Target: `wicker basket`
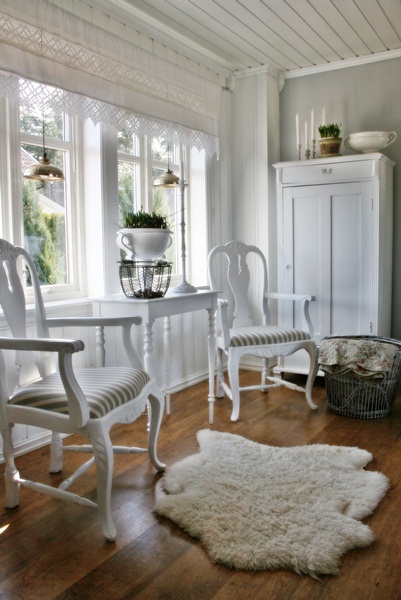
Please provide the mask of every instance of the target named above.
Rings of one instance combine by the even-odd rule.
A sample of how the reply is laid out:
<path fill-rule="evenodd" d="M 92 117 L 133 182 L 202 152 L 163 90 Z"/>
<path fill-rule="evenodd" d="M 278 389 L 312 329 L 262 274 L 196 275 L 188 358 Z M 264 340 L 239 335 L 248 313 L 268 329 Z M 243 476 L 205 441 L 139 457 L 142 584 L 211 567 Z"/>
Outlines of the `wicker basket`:
<path fill-rule="evenodd" d="M 161 262 L 149 264 L 137 261 L 122 261 L 119 269 L 120 281 L 122 289 L 125 295 L 130 298 L 139 298 L 143 299 L 160 298 L 164 296 L 168 289 L 170 282 L 172 267 L 171 263 Z"/>
<path fill-rule="evenodd" d="M 397 340 L 368 336 L 350 336 L 350 340 L 357 337 L 392 343 L 400 347 L 394 359 L 392 369 L 384 379 L 376 380 L 358 376 L 352 373 L 333 374 L 325 373 L 325 383 L 327 398 L 327 406 L 330 411 L 344 416 L 365 419 L 381 418 L 389 414 L 397 395 L 398 386 L 401 380 L 401 343 Z"/>

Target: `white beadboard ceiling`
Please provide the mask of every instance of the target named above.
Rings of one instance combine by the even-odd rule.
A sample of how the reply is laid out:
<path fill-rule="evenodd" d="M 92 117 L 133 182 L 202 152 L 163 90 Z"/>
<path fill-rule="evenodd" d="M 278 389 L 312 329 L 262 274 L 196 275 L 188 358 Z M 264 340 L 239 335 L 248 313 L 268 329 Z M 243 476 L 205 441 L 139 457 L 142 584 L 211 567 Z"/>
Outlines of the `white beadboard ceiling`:
<path fill-rule="evenodd" d="M 389 58 L 400 53 L 401 45 L 401 0 L 395 0 L 95 0 L 94 4 L 103 6 L 103 10 L 113 17 L 175 50 L 207 66 L 215 65 L 225 72 L 241 71 L 268 65 L 286 73 L 363 59 Z"/>

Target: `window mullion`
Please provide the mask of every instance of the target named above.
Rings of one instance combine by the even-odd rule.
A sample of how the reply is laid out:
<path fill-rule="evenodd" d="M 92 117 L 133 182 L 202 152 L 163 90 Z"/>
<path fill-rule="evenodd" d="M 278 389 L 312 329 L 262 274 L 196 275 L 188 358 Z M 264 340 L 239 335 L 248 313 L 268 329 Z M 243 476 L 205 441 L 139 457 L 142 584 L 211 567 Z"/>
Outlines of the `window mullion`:
<path fill-rule="evenodd" d="M 151 139 L 146 136 L 141 137 L 141 148 L 143 151 L 143 158 L 141 176 L 142 180 L 144 183 L 142 191 L 141 204 L 145 211 L 151 211 L 153 207 L 153 187 L 151 151 Z"/>

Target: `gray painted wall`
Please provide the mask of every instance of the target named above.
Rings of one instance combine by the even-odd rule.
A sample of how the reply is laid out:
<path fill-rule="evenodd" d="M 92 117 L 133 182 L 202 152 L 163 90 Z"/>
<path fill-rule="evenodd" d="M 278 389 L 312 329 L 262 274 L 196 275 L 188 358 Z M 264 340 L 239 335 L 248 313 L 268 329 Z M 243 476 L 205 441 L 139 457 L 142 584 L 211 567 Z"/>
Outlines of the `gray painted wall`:
<path fill-rule="evenodd" d="M 298 111 L 300 122 L 301 143 L 304 144 L 304 120 L 310 121 L 310 110 L 315 107 L 315 128 L 321 124 L 322 110 L 324 106 L 327 122 L 341 123 L 343 140 L 352 132 L 365 131 L 395 131 L 398 139 L 382 152 L 397 164 L 394 169 L 394 206 L 393 221 L 394 225 L 393 252 L 393 281 L 392 336 L 401 340 L 401 110 L 401 58 L 384 61 L 311 75 L 288 79 L 280 95 L 281 153 L 280 161 L 296 160 L 296 147 L 295 116 Z M 340 151 L 344 154 L 355 154 L 343 145 Z"/>

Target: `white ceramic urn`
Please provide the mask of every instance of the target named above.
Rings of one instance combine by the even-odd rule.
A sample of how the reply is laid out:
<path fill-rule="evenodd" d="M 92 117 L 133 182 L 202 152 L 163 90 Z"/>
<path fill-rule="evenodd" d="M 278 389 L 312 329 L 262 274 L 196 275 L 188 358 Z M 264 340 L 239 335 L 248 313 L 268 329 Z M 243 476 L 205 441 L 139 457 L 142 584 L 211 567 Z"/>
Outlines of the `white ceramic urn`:
<path fill-rule="evenodd" d="M 117 237 L 116 242 L 118 247 L 123 250 L 126 254 L 125 260 L 134 260 L 138 261 L 151 262 L 163 257 L 167 249 L 172 244 L 172 233 L 169 229 L 151 228 L 122 228 L 117 233 Z"/>

